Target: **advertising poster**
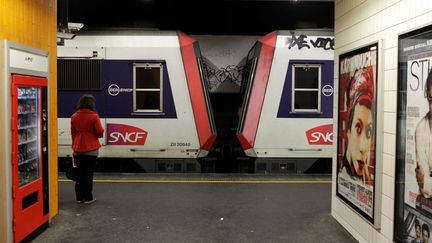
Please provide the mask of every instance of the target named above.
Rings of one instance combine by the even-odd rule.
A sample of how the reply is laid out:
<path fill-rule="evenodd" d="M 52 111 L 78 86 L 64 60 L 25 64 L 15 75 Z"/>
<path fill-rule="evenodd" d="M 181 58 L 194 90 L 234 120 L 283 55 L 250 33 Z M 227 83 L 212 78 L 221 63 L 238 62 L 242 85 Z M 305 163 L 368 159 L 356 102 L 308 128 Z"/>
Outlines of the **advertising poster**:
<path fill-rule="evenodd" d="M 376 43 L 342 55 L 339 57 L 339 105 L 337 175 L 337 189 L 336 194 L 347 204 L 372 223 L 374 223 L 375 177 L 375 154 L 377 91 L 378 51 L 378 43 Z"/>
<path fill-rule="evenodd" d="M 432 242 L 429 237 L 430 233 L 430 229 L 432 229 L 432 225 L 427 217 L 420 213 L 416 210 L 408 206 L 404 213 L 404 224 L 403 224 L 405 228 L 406 234 L 405 240 L 402 242 L 411 243 L 428 243 Z"/>
<path fill-rule="evenodd" d="M 399 40 L 398 89 L 398 117 L 397 140 L 397 174 L 395 216 L 395 238 L 397 242 L 418 242 L 427 243 L 432 242 L 430 238 L 432 223 L 432 109 L 432 32 L 430 26 L 401 36 Z"/>
<path fill-rule="evenodd" d="M 424 200 L 432 196 L 432 161 L 432 157 L 429 160 L 429 154 L 432 156 L 432 139 L 430 127 L 432 124 L 432 114 L 430 114 L 429 103 L 428 99 L 432 101 L 432 89 L 427 88 L 429 82 L 432 86 L 432 74 L 429 78 L 429 64 L 432 60 L 432 52 L 428 52 L 418 55 L 412 55 L 408 56 L 407 66 L 408 68 L 407 76 L 406 105 L 406 131 L 405 142 L 406 146 L 405 153 L 405 196 L 404 200 L 405 204 L 414 208 L 418 205 L 418 208 L 427 212 L 432 216 L 432 200 Z M 423 178 L 416 179 L 417 174 Z M 423 175 L 427 172 L 427 176 Z"/>

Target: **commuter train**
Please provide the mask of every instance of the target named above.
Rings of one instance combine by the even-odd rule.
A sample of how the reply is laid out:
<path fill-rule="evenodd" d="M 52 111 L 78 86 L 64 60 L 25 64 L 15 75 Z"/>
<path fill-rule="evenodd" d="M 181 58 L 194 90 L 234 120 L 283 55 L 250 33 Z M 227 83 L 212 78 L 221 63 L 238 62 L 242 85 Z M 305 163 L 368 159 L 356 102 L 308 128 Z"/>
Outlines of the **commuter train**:
<path fill-rule="evenodd" d="M 241 90 L 243 97 L 236 134 L 246 155 L 256 159 L 252 165 L 255 172 L 302 173 L 308 170 L 319 159 L 331 166 L 331 160 L 333 149 L 333 92 L 334 40 L 332 31 L 295 30 L 297 31 L 277 31 L 260 38 L 249 52 L 247 58 L 243 84 Z M 319 158 L 328 158 L 323 160 Z"/>
<path fill-rule="evenodd" d="M 206 156 L 216 138 L 216 133 L 205 76 L 202 71 L 202 60 L 200 50 L 196 40 L 180 32 L 156 32 L 130 31 L 128 32 L 83 32 L 72 40 L 65 40 L 64 45 L 58 47 L 58 140 L 59 157 L 67 158 L 72 156 L 71 144 L 70 119 L 82 94 L 92 94 L 96 99 L 96 108 L 105 129 L 104 137 L 100 141 L 102 146 L 98 153 L 101 158 L 133 158 L 146 172 L 200 172 L 200 165 L 196 159 Z"/>

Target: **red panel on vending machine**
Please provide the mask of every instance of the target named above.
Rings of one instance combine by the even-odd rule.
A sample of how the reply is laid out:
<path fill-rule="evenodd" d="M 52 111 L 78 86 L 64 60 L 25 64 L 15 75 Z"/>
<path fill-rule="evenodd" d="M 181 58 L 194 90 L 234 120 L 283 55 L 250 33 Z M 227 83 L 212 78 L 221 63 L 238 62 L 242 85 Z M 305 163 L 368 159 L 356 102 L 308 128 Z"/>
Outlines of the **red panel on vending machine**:
<path fill-rule="evenodd" d="M 11 95 L 12 101 L 11 113 L 12 117 L 12 163 L 13 207 L 13 222 L 14 242 L 18 242 L 25 238 L 42 225 L 48 221 L 48 214 L 44 213 L 43 184 L 43 174 L 42 127 L 42 107 L 47 104 L 42 104 L 42 91 L 47 85 L 47 78 L 18 75 L 12 75 Z"/>

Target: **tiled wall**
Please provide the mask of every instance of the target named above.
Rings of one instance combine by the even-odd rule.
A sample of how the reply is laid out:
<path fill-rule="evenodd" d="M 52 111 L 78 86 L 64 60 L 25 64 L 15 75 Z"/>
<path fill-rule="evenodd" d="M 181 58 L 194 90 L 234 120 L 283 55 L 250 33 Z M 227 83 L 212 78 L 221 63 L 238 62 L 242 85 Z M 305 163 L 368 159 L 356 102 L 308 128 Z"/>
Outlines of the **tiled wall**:
<path fill-rule="evenodd" d="M 383 89 L 377 95 L 383 97 L 382 102 L 378 104 L 378 113 L 382 114 L 382 119 L 377 121 L 383 128 L 377 131 L 382 140 L 382 144 L 378 144 L 377 152 L 381 151 L 381 156 L 377 155 L 377 163 L 383 163 L 382 181 L 375 181 L 382 184 L 382 190 L 381 215 L 375 215 L 381 219 L 381 229 L 377 230 L 364 220 L 350 208 L 345 205 L 335 194 L 336 186 L 336 175 L 333 173 L 332 204 L 332 215 L 360 242 L 393 242 L 394 215 L 395 179 L 396 131 L 397 91 L 397 49 L 398 35 L 427 25 L 432 24 L 432 0 L 335 0 L 335 84 L 338 84 L 338 61 L 339 55 L 370 43 L 382 40 L 382 64 L 380 70 L 378 82 L 383 82 Z M 334 153 L 333 166 L 336 167 L 336 150 Z M 337 127 L 337 116 L 333 122 Z M 333 114 L 338 114 L 337 106 Z M 334 102 L 337 104 L 337 94 Z"/>
<path fill-rule="evenodd" d="M 50 218 L 58 213 L 57 166 L 57 64 L 56 59 L 57 53 L 56 49 L 57 17 L 57 0 L 0 0 L 0 40 L 7 40 L 43 50 L 49 52 L 49 93 L 50 109 L 49 113 L 50 129 L 50 139 L 49 137 L 50 149 L 49 153 L 50 159 Z M 6 214 L 5 197 L 5 177 L 2 170 L 0 176 L 0 242 L 7 242 Z M 0 50 L 0 82 L 4 82 L 5 72 L 4 53 Z M 4 168 L 3 164 L 4 160 L 0 159 L 0 168 Z M 0 153 L 4 153 L 1 147 Z M 0 94 L 6 94 L 6 91 Z M 4 48 L 1 44 L 0 48 Z M 6 114 L 2 112 L 0 115 Z"/>

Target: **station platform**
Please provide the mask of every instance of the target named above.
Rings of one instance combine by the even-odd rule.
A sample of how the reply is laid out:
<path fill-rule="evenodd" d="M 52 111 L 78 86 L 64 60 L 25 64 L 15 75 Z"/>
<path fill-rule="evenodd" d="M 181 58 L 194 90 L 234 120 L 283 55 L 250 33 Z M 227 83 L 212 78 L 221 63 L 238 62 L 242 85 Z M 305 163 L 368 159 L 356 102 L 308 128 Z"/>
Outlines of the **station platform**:
<path fill-rule="evenodd" d="M 89 205 L 77 204 L 74 195 L 74 182 L 66 180 L 60 172 L 59 195 L 59 214 L 51 221 L 50 226 L 33 241 L 38 243 L 57 242 L 65 243 L 70 242 L 345 242 L 357 242 L 330 214 L 331 192 L 331 175 L 279 175 L 179 174 L 95 174 L 93 193 L 98 201 Z"/>

